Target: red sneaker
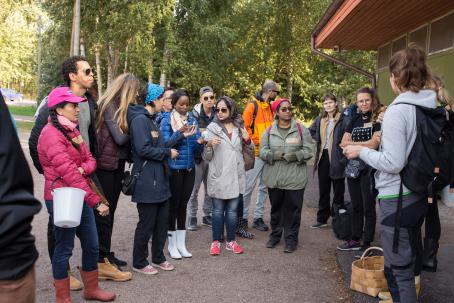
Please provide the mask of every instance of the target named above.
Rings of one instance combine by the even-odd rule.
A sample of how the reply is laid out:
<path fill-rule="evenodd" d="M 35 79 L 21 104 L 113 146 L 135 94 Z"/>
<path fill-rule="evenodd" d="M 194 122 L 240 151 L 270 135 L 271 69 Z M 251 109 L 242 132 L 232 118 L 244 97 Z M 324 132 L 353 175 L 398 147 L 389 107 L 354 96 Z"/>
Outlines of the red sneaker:
<path fill-rule="evenodd" d="M 220 254 L 220 242 L 216 240 L 217 241 L 213 241 L 213 243 L 211 245 L 210 251 L 210 255 L 215 256 L 216 256 Z"/>
<path fill-rule="evenodd" d="M 242 247 L 235 241 L 232 241 L 226 244 L 226 250 L 232 251 L 236 254 L 242 254 L 244 251 Z"/>

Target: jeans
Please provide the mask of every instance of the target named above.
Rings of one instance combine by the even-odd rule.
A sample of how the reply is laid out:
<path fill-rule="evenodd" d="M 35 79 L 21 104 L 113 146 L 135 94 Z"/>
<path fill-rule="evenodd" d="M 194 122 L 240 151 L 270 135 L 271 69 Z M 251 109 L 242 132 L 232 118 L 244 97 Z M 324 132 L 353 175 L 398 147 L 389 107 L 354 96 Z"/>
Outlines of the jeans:
<path fill-rule="evenodd" d="M 187 204 L 192 192 L 194 184 L 195 177 L 195 173 L 194 169 L 190 170 L 172 170 L 172 173 L 170 177 L 170 187 L 172 195 L 170 199 L 169 222 L 168 231 L 182 230 L 186 230 L 186 224 Z"/>
<path fill-rule="evenodd" d="M 152 264 L 160 264 L 166 261 L 163 251 L 167 237 L 169 208 L 169 201 L 165 201 L 160 203 L 137 203 L 137 208 L 139 216 L 139 220 L 135 231 L 133 249 L 133 266 L 139 269 L 143 268 L 149 264 L 148 259 L 148 243 L 151 237 Z"/>
<path fill-rule="evenodd" d="M 222 236 L 224 228 L 224 220 L 226 224 L 227 237 L 226 239 L 228 243 L 229 242 L 235 240 L 235 236 L 237 216 L 237 209 L 239 201 L 239 197 L 231 199 L 221 199 L 213 198 L 212 224 L 212 229 L 213 241 L 221 241 Z"/>
<path fill-rule="evenodd" d="M 212 199 L 208 196 L 207 189 L 207 184 L 208 162 L 203 160 L 199 163 L 195 165 L 195 180 L 193 190 L 190 198 L 188 203 L 189 213 L 189 217 L 196 217 L 198 209 L 198 195 L 200 187 L 203 181 L 205 191 L 204 192 L 203 212 L 204 216 L 211 216 L 212 206 Z"/>
<path fill-rule="evenodd" d="M 329 218 L 331 214 L 330 200 L 331 186 L 332 184 L 333 190 L 333 202 L 339 205 L 344 203 L 345 179 L 339 179 L 335 180 L 330 178 L 330 165 L 328 151 L 329 150 L 325 149 L 319 162 L 317 170 L 318 170 L 319 198 L 319 208 L 317 214 L 317 222 L 322 223 L 326 223 Z"/>
<path fill-rule="evenodd" d="M 276 188 L 268 188 L 271 205 L 271 218 L 270 223 L 272 231 L 269 237 L 279 241 L 282 237 L 282 233 L 284 233 L 284 238 L 287 245 L 296 246 L 298 243 L 298 239 L 301 220 L 301 216 L 304 194 L 304 189 L 296 190 L 288 190 Z"/>
<path fill-rule="evenodd" d="M 59 280 L 68 278 L 68 263 L 74 247 L 74 239 L 76 235 L 80 239 L 82 251 L 82 271 L 92 271 L 97 269 L 99 244 L 98 246 L 98 237 L 93 210 L 84 203 L 82 212 L 80 225 L 73 228 L 63 228 L 53 225 L 53 231 L 55 239 L 55 247 L 52 259 L 52 270 L 54 279 Z M 46 201 L 46 207 L 53 223 L 53 201 Z"/>
<path fill-rule="evenodd" d="M 363 244 L 370 245 L 374 238 L 376 223 L 376 196 L 372 193 L 371 186 L 371 178 L 374 178 L 370 174 L 370 170 L 365 170 L 358 178 L 354 179 L 348 178 L 347 181 L 353 209 L 352 214 L 352 239 L 359 242 L 362 237 L 363 239 Z"/>
<path fill-rule="evenodd" d="M 114 217 L 122 186 L 121 184 L 124 173 L 125 165 L 125 160 L 120 160 L 117 169 L 113 171 L 107 171 L 99 169 L 96 172 L 100 185 L 105 197 L 109 203 L 109 214 L 106 216 L 101 216 L 98 211 L 94 210 L 96 224 L 98 232 L 99 242 L 99 258 L 102 259 L 109 256 L 111 251 L 111 240 L 114 221 Z"/>
<path fill-rule="evenodd" d="M 263 218 L 264 215 L 265 203 L 267 195 L 267 189 L 262 177 L 263 168 L 265 163 L 263 160 L 256 156 L 255 161 L 254 168 L 246 172 L 246 188 L 245 192 L 243 196 L 244 201 L 243 218 L 248 220 L 249 209 L 252 193 L 259 178 L 258 194 L 257 196 L 256 207 L 254 215 L 254 219 Z"/>

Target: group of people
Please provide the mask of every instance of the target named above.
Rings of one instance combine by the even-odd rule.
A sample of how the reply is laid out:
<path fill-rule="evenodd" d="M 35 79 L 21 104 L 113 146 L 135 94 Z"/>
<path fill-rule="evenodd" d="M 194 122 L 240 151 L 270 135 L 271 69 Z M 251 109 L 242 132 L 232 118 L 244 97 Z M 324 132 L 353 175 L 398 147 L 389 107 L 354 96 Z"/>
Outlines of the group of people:
<path fill-rule="evenodd" d="M 405 167 L 417 135 L 415 105 L 434 109 L 439 102 L 448 108 L 450 100 L 439 78 L 432 75 L 427 66 L 425 53 L 415 46 L 394 53 L 390 62 L 390 84 L 398 96 L 388 107 L 382 106 L 375 91 L 367 87 L 357 90 L 355 104 L 342 111 L 335 96 L 327 93 L 322 100 L 323 112 L 308 129 L 293 117 L 291 100 L 281 97 L 278 84 L 268 79 L 241 115 L 234 100 L 227 96 L 216 97 L 213 89 L 207 85 L 199 90 L 200 102 L 190 111 L 190 97 L 185 90 L 165 88 L 153 83 L 143 83 L 132 74 L 126 73 L 117 77 L 97 101 L 89 92 L 93 84 L 93 70 L 85 58 L 77 56 L 66 59 L 62 65 L 62 75 L 66 85 L 56 88 L 44 99 L 29 140 L 30 152 L 34 165 L 45 178 L 44 197 L 49 216 L 47 231 L 49 256 L 51 260 L 57 302 L 71 302 L 70 291 L 84 288 L 84 298 L 102 301 L 115 301 L 115 294 L 101 289 L 97 280 L 129 281 L 133 273 L 120 269 L 128 264 L 113 252 L 111 242 L 116 208 L 121 191 L 129 193 L 138 210 L 138 220 L 134 235 L 132 270 L 140 274 L 155 275 L 161 270 L 170 272 L 175 268 L 166 258 L 164 251 L 165 244 L 172 260 L 193 257 L 186 245 L 186 230 L 197 230 L 198 194 L 203 182 L 204 190 L 202 225 L 212 226 L 212 238 L 207 248 L 212 256 L 221 254 L 223 242 L 226 250 L 238 254 L 245 252 L 235 237 L 253 238 L 254 234 L 248 230 L 248 219 L 252 193 L 258 182 L 258 191 L 252 227 L 261 231 L 269 231 L 264 219 L 266 197 L 271 201 L 270 232 L 266 247 L 275 248 L 283 238 L 285 253 L 292 253 L 297 249 L 305 187 L 308 181 L 307 162 L 315 155 L 314 172 L 318 171 L 320 196 L 316 221 L 311 227 L 318 230 L 326 225 L 331 215 L 330 191 L 333 186 L 333 204 L 344 205 L 345 177 L 351 200 L 351 236 L 337 249 L 364 252 L 374 240 L 376 226 L 376 200 L 380 207 L 379 221 L 389 292 L 381 293 L 382 297 L 393 302 L 416 302 L 420 274 L 423 269 L 435 271 L 437 266 L 436 255 L 441 230 L 436 203 L 427 204 L 427 197 L 408 190 L 399 174 Z M 79 226 L 74 228 L 57 227 L 53 221 L 53 190 L 61 187 L 76 187 L 86 192 Z M 76 235 L 80 239 L 82 250 L 81 283 L 73 274 L 69 265 Z M 424 247 L 422 242 L 421 225 L 426 222 Z M 400 229 L 395 227 L 396 215 L 401 216 Z M 125 170 L 129 170 L 129 179 L 125 181 Z M 149 260 L 149 242 L 151 242 L 151 264 Z M 398 250 L 394 248 L 397 230 Z"/>
<path fill-rule="evenodd" d="M 188 92 L 181 89 L 164 88 L 154 83 L 143 83 L 132 74 L 126 73 L 117 77 L 97 101 L 89 91 L 94 81 L 92 68 L 84 57 L 74 56 L 65 60 L 62 65 L 62 75 L 67 85 L 53 89 L 41 104 L 29 141 L 30 153 L 35 166 L 45 179 L 44 197 L 49 217 L 47 232 L 49 256 L 51 260 L 57 302 L 70 302 L 70 290 L 84 289 L 84 298 L 105 301 L 115 301 L 115 294 L 101 289 L 97 280 L 129 281 L 133 273 L 120 269 L 128 264 L 112 251 L 111 244 L 115 213 L 121 191 L 131 194 L 131 201 L 137 205 L 138 221 L 134 234 L 132 270 L 147 275 L 158 274 L 158 270 L 171 271 L 175 268 L 166 258 L 164 252 L 165 242 L 171 259 L 192 258 L 186 246 L 186 229 L 197 230 L 198 191 L 203 182 L 205 189 L 202 224 L 212 226 L 212 240 L 208 252 L 213 256 L 220 255 L 222 242 L 227 250 L 239 255 L 245 251 L 236 240 L 236 235 L 251 239 L 255 235 L 248 230 L 248 214 L 252 191 L 259 180 L 259 192 L 252 227 L 262 231 L 270 229 L 263 221 L 267 187 L 271 203 L 271 234 L 266 247 L 274 248 L 284 235 L 286 253 L 291 253 L 297 248 L 304 191 L 307 181 L 306 163 L 313 155 L 313 144 L 309 130 L 293 118 L 290 99 L 278 98 L 280 86 L 268 79 L 256 97 L 241 114 L 232 98 L 225 96 L 216 98 L 213 88 L 207 86 L 199 89 L 200 101 L 191 112 Z M 75 187 L 86 191 L 79 227 L 65 228 L 54 225 L 52 191 L 61 187 Z M 73 274 L 69 265 L 76 235 L 81 240 L 82 262 L 80 273 L 83 284 Z M 151 245 L 151 264 L 149 260 L 149 241 Z M 128 180 L 125 179 L 125 170 L 130 171 Z"/>

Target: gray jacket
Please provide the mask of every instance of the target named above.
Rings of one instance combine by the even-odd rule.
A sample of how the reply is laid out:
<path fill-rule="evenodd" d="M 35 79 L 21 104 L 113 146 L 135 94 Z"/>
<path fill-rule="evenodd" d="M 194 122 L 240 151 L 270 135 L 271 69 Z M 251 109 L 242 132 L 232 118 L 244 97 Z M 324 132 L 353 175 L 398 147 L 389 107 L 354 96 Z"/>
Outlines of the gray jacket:
<path fill-rule="evenodd" d="M 398 195 L 401 180 L 399 175 L 406 163 L 415 141 L 417 133 L 416 124 L 416 110 L 414 106 L 400 103 L 408 103 L 435 109 L 437 101 L 436 93 L 431 90 L 422 90 L 418 93 L 410 92 L 405 92 L 399 95 L 391 104 L 386 111 L 382 125 L 382 132 L 380 149 L 377 151 L 366 148 L 361 149 L 360 158 L 368 164 L 377 170 L 375 176 L 376 184 L 376 188 L 379 192 L 379 198 L 392 198 Z M 404 186 L 404 195 L 410 191 Z"/>
<path fill-rule="evenodd" d="M 237 197 L 245 192 L 246 177 L 245 176 L 244 162 L 242 152 L 242 138 L 238 128 L 234 128 L 231 141 L 216 122 L 211 122 L 207 128 L 207 135 L 206 139 L 209 140 L 217 136 L 221 139 L 221 143 L 213 147 L 205 147 L 202 155 L 204 160 L 209 161 L 209 166 L 207 180 L 207 191 L 209 196 L 213 198 L 224 199 L 232 199 Z M 248 147 L 254 148 L 252 141 Z"/>

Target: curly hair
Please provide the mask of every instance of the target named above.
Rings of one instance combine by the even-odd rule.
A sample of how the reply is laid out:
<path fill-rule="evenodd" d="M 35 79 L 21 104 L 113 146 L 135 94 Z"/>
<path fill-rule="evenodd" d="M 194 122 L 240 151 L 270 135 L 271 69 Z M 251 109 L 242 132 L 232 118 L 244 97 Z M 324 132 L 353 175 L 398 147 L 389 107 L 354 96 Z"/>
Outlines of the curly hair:
<path fill-rule="evenodd" d="M 73 57 L 66 58 L 62 64 L 61 71 L 64 80 L 68 87 L 70 87 L 71 81 L 69 75 L 71 73 L 76 73 L 77 75 L 77 62 L 82 61 L 88 62 L 86 58 L 82 56 L 71 56 Z"/>

